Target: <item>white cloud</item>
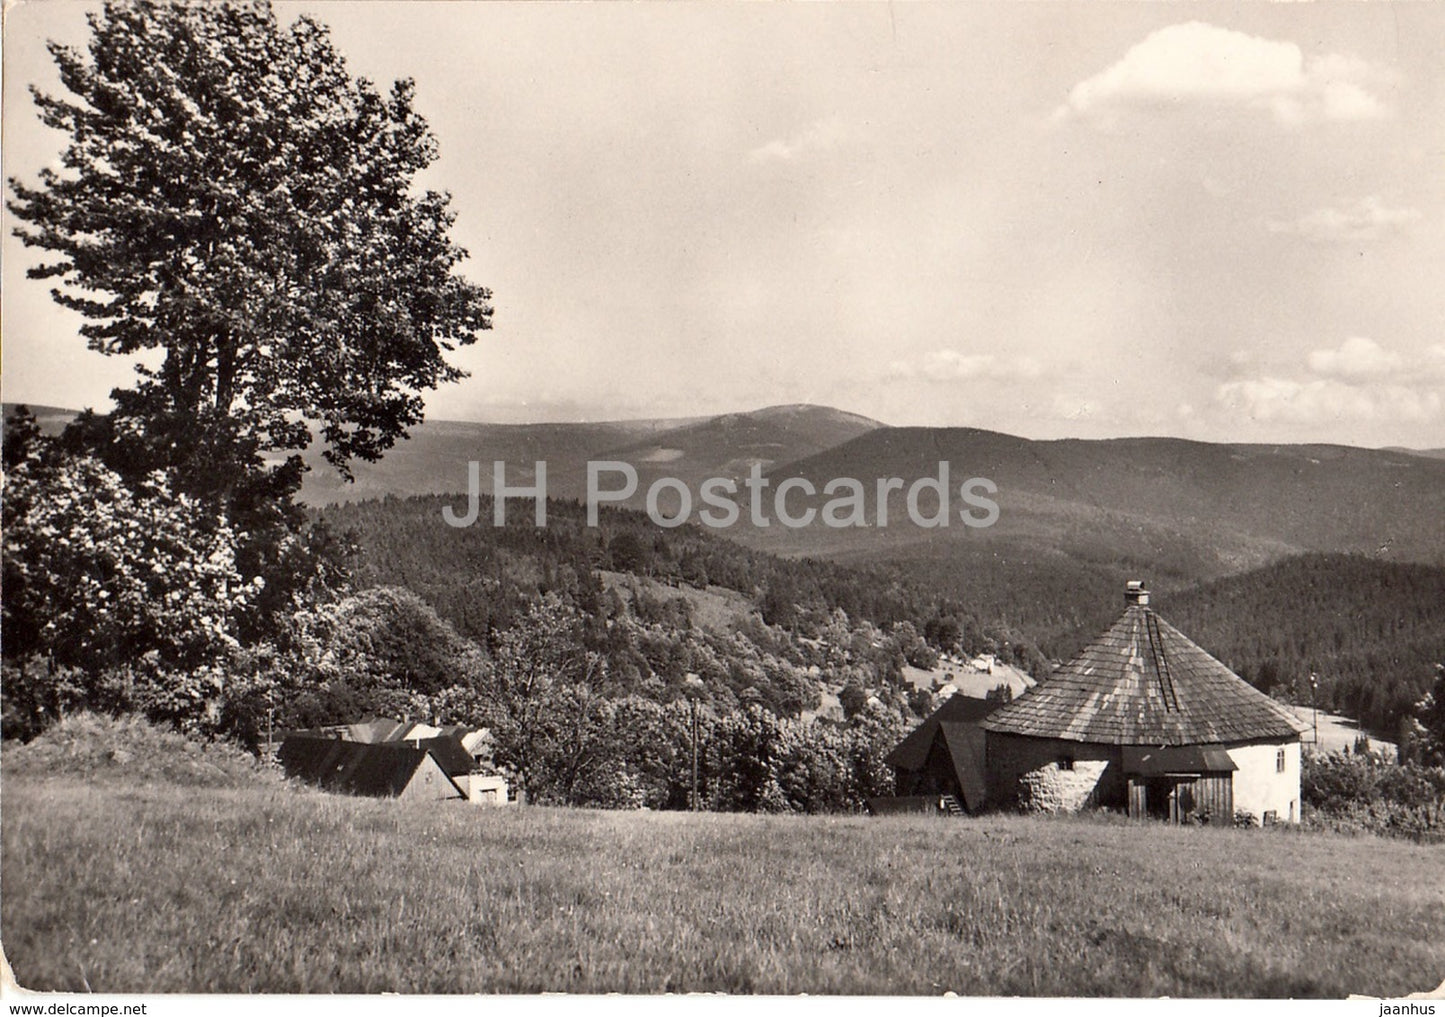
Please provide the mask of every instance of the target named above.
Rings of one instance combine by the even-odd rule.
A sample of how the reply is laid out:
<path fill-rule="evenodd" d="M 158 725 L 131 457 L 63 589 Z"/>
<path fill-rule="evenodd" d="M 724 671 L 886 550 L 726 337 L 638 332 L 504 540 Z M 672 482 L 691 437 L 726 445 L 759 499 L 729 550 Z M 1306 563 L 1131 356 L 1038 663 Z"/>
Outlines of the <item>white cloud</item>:
<path fill-rule="evenodd" d="M 837 117 L 828 117 L 814 122 L 789 138 L 775 139 L 750 151 L 747 158 L 754 163 L 790 162 L 812 153 L 831 149 L 860 140 L 862 133 Z"/>
<path fill-rule="evenodd" d="M 1371 91 L 1387 75 L 1358 58 L 1335 54 L 1307 56 L 1292 42 L 1269 40 L 1199 22 L 1190 22 L 1159 29 L 1128 50 L 1116 64 L 1074 86 L 1055 119 L 1081 118 L 1105 127 L 1115 124 L 1126 113 L 1202 107 L 1262 111 L 1286 126 L 1315 121 L 1351 121 L 1378 118 L 1388 113 L 1385 104 Z"/>
<path fill-rule="evenodd" d="M 1094 400 L 1070 393 L 1056 393 L 1051 400 L 1052 416 L 1066 420 L 1079 421 L 1091 419 L 1097 416 L 1101 408 L 1101 404 Z"/>
<path fill-rule="evenodd" d="M 1043 413 L 1055 419 L 1110 427 L 1123 431 L 1154 433 L 1182 421 L 1189 421 L 1196 413 L 1195 408 L 1187 402 L 1178 403 L 1171 407 L 1143 396 L 1132 396 L 1119 392 L 1098 394 L 1075 391 L 1055 392 Z"/>
<path fill-rule="evenodd" d="M 1363 337 L 1352 337 L 1345 340 L 1338 349 L 1315 350 L 1307 355 L 1307 363 L 1310 370 L 1319 375 L 1353 381 L 1359 381 L 1389 377 L 1400 371 L 1404 364 L 1404 359 L 1397 353 L 1386 350 L 1370 339 Z"/>
<path fill-rule="evenodd" d="M 914 379 L 938 383 L 973 380 L 1015 380 L 1037 378 L 1045 374 L 1045 368 L 1036 358 L 1025 356 L 1006 359 L 990 354 L 966 354 L 950 349 L 941 349 L 927 353 L 913 361 L 893 361 L 888 365 L 887 376 L 896 379 Z"/>
<path fill-rule="evenodd" d="M 1420 211 L 1416 208 L 1387 206 L 1378 196 L 1371 195 L 1351 206 L 1339 207 L 1326 207 L 1314 210 L 1294 220 L 1271 220 L 1266 224 L 1271 233 L 1296 234 L 1320 243 L 1355 243 L 1378 240 L 1395 233 L 1402 232 L 1422 217 Z"/>
<path fill-rule="evenodd" d="M 1261 378 L 1229 382 L 1220 385 L 1216 393 L 1216 400 L 1228 409 L 1242 413 L 1254 420 L 1312 424 L 1341 420 L 1427 422 L 1441 417 L 1442 393 L 1398 384 L 1353 385 L 1334 379 L 1318 378 L 1301 381 L 1267 376 Z"/>
<path fill-rule="evenodd" d="M 1305 359 L 1306 375 L 1296 378 L 1267 374 L 1226 381 L 1217 387 L 1215 394 L 1217 404 L 1257 421 L 1314 424 L 1342 420 L 1424 423 L 1441 418 L 1445 403 L 1439 383 L 1445 380 L 1445 345 L 1431 346 L 1419 361 L 1413 362 L 1365 337 L 1351 337 L 1337 348 L 1312 351 Z"/>

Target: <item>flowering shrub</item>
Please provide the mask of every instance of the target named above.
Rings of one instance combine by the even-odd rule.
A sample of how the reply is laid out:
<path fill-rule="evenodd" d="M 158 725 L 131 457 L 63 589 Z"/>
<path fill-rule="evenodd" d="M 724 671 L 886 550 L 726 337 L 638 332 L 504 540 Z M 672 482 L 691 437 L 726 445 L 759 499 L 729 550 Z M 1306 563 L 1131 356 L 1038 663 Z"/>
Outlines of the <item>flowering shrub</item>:
<path fill-rule="evenodd" d="M 6 734 L 27 736 L 80 704 L 113 712 L 136 709 L 154 718 L 219 730 L 224 710 L 222 691 L 235 684 L 232 666 L 241 649 L 235 633 L 237 619 L 263 587 L 261 579 L 243 580 L 236 561 L 237 535 L 225 519 L 173 490 L 163 473 L 155 472 L 133 486 L 93 457 L 71 456 L 48 462 L 36 454 L 13 466 L 5 477 L 3 550 L 5 651 L 8 664 L 5 687 Z"/>
<path fill-rule="evenodd" d="M 93 458 L 75 456 L 49 467 L 32 458 L 12 471 L 6 479 L 4 507 L 4 617 L 9 655 L 37 651 L 57 662 L 94 670 L 126 663 L 152 653 L 167 665 L 197 665 L 215 660 L 238 645 L 233 632 L 236 615 L 260 589 L 260 581 L 244 582 L 235 564 L 236 535 L 223 518 L 208 513 L 193 499 L 173 493 L 163 473 L 153 473 L 133 490 L 118 475 Z"/>

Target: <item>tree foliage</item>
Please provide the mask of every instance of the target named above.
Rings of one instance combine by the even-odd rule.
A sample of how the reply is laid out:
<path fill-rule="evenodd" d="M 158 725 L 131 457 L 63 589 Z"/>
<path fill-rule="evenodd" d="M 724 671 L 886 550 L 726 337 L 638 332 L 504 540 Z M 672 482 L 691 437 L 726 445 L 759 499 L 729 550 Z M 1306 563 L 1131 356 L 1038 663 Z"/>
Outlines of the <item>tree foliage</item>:
<path fill-rule="evenodd" d="M 1431 687 L 1414 706 L 1413 716 L 1405 726 L 1409 736 L 1407 743 L 1409 750 L 1417 760 L 1428 765 L 1445 766 L 1445 664 L 1436 663 L 1434 667 L 1435 677 Z"/>
<path fill-rule="evenodd" d="M 494 651 L 490 682 L 485 687 L 488 703 L 487 719 L 497 738 L 499 760 L 509 763 L 523 790 L 535 795 L 542 772 L 557 773 L 559 761 L 556 747 L 559 741 L 569 744 L 564 755 L 575 762 L 585 750 L 588 719 L 595 687 L 603 677 L 601 657 L 582 645 L 577 617 L 557 598 L 548 595 L 534 604 L 523 622 L 502 635 Z"/>
<path fill-rule="evenodd" d="M 1409 763 L 1393 765 L 1367 755 L 1327 754 L 1306 754 L 1302 766 L 1301 795 L 1306 826 L 1354 832 L 1368 832 L 1434 842 L 1445 840 L 1445 768 Z"/>
<path fill-rule="evenodd" d="M 438 152 L 408 80 L 383 91 L 350 73 L 323 26 L 307 16 L 283 27 L 266 1 L 114 0 L 92 15 L 86 51 L 50 44 L 64 92 L 32 91 L 42 123 L 69 136 L 58 167 L 40 170 L 38 184 L 10 179 L 18 237 L 44 255 L 29 275 L 55 281 L 54 300 L 82 317 L 81 334 L 97 353 L 140 357 L 138 384 L 115 392 L 111 414 L 85 413 L 51 442 L 23 415 L 6 439 L 5 660 L 24 681 L 7 684 L 7 715 L 37 716 L 76 704 L 124 710 L 253 739 L 256 713 L 307 674 L 326 687 L 326 668 L 308 653 L 308 621 L 345 586 L 345 544 L 294 504 L 314 426 L 333 465 L 376 459 L 421 418 L 423 392 L 463 375 L 446 357 L 490 326 L 489 292 L 457 274 L 466 252 L 452 241 L 449 196 L 416 183 Z M 340 698 L 423 695 L 436 691 L 437 675 L 396 674 L 394 644 L 357 651 L 370 664 Z M 411 636 L 427 629 L 397 604 L 391 618 L 359 620 Z"/>
<path fill-rule="evenodd" d="M 35 454 L 8 470 L 3 505 L 5 655 L 14 658 L 40 653 L 59 664 L 95 670 L 122 665 L 152 654 L 166 666 L 189 667 L 212 662 L 239 645 L 236 635 L 242 614 L 260 592 L 263 581 L 243 578 L 236 561 L 237 536 L 226 520 L 187 495 L 172 492 L 165 473 L 155 472 L 133 488 L 95 459 L 65 457 L 52 464 Z"/>
<path fill-rule="evenodd" d="M 1356 718 L 1368 729 L 1393 738 L 1431 684 L 1435 664 L 1445 659 L 1445 569 L 1351 555 L 1311 553 L 1184 592 L 1155 598 L 1161 614 L 1196 642 L 1259 688 L 1296 702 L 1311 703 L 1310 674 L 1317 674 L 1317 705 Z"/>
<path fill-rule="evenodd" d="M 266 2 L 185 3 L 110 2 L 90 20 L 89 54 L 50 44 L 67 96 L 32 91 L 43 123 L 70 136 L 60 169 L 43 169 L 36 188 L 11 178 L 18 237 L 55 257 L 29 270 L 32 277 L 57 279 L 54 299 L 87 319 L 81 330 L 94 351 L 122 355 L 164 350 L 159 368 L 142 368 L 139 386 L 119 399 L 118 415 L 135 419 L 158 447 L 173 447 L 183 466 L 237 460 L 254 469 L 256 452 L 303 449 L 311 437 L 306 419 L 318 421 L 328 459 L 344 471 L 352 458 L 375 459 L 422 416 L 421 392 L 463 375 L 443 355 L 490 326 L 489 292 L 455 274 L 466 253 L 448 238 L 453 219 L 447 195 L 415 187 L 416 175 L 436 158 L 436 141 L 413 105 L 414 85 L 400 80 L 385 94 L 350 73 L 323 26 L 306 16 L 283 28 Z M 234 478 L 223 468 L 215 489 L 227 493 Z M 208 472 L 199 466 L 186 473 L 195 482 Z"/>

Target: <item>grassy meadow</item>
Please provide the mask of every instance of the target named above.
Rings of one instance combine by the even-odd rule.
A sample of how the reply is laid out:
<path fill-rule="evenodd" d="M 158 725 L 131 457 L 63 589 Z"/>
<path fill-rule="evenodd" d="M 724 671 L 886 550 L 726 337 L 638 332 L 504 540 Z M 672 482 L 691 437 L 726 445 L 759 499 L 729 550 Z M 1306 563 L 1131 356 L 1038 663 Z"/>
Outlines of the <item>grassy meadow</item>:
<path fill-rule="evenodd" d="M 95 779 L 64 772 L 48 776 L 6 766 L 3 794 L 3 905 L 0 934 L 19 983 L 31 988 L 117 992 L 513 992 L 958 993 L 962 995 L 1285 996 L 1399 995 L 1433 987 L 1445 976 L 1445 849 L 1399 841 L 1282 830 L 1180 829 L 1103 819 L 764 816 L 476 808 L 463 803 L 426 805 L 337 797 L 261 779 L 196 787 L 165 779 Z"/>

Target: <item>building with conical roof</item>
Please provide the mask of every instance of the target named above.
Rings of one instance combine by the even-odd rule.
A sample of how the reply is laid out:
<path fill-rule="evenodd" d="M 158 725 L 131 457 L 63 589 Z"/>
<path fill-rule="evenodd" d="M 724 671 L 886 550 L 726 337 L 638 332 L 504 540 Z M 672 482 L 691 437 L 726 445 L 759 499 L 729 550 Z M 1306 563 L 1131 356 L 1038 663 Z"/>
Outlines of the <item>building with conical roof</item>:
<path fill-rule="evenodd" d="M 1288 710 L 1254 688 L 1155 614 L 1142 583 L 1130 582 L 1126 591 L 1126 610 L 1114 625 L 1046 680 L 978 722 L 985 733 L 985 764 L 989 805 L 1017 804 L 1031 810 L 1062 811 L 1094 806 L 1126 808 L 1131 816 L 1230 822 L 1240 812 L 1262 821 L 1298 822 L 1300 790 L 1300 735 L 1306 728 Z"/>

